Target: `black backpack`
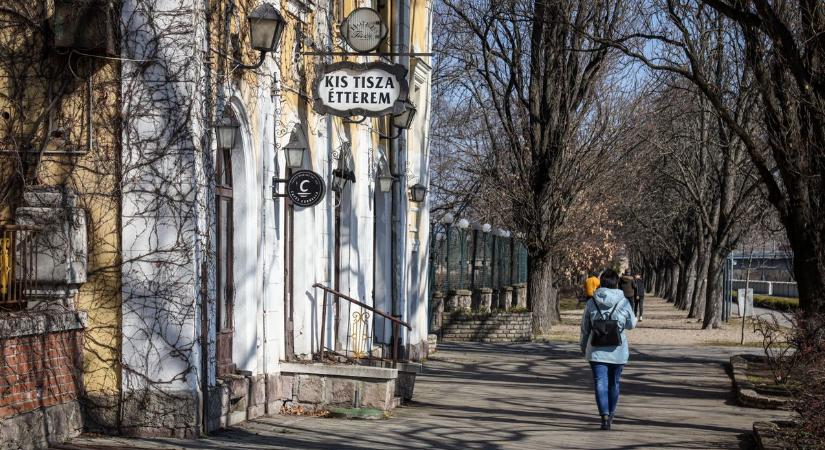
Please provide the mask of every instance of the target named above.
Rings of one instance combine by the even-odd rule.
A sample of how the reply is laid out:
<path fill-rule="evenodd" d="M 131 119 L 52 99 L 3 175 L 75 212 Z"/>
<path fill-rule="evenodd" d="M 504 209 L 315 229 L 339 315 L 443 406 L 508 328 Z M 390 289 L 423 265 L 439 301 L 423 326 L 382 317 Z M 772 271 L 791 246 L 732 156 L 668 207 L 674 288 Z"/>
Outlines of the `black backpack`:
<path fill-rule="evenodd" d="M 600 347 L 617 346 L 621 344 L 621 337 L 617 320 L 612 319 L 612 315 L 619 304 L 618 302 L 607 315 L 602 311 L 595 300 L 593 300 L 594 304 L 599 312 L 598 318 L 591 320 L 591 345 L 595 347 Z"/>

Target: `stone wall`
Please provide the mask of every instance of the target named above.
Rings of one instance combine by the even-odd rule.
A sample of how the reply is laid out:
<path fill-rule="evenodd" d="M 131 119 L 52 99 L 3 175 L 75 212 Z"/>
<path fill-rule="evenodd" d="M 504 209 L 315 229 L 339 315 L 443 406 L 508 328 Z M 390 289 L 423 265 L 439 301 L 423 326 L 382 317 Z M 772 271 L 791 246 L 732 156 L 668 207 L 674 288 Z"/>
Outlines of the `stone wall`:
<path fill-rule="evenodd" d="M 311 409 L 331 407 L 345 407 L 349 408 L 368 407 L 387 411 L 393 409 L 397 404 L 395 396 L 398 373 L 397 369 L 364 366 L 284 363 L 281 366 L 280 387 L 278 394 L 283 401 L 286 408 L 300 406 Z"/>
<path fill-rule="evenodd" d="M 79 434 L 83 425 L 79 401 L 82 391 L 82 370 L 83 328 L 86 314 L 76 312 L 28 312 L 8 313 L 0 317 L 0 449 L 26 449 L 43 448 Z"/>
<path fill-rule="evenodd" d="M 465 314 L 461 313 L 442 313 L 441 320 L 440 339 L 444 341 L 487 342 L 526 342 L 532 340 L 532 331 L 531 326 L 532 314 L 529 312 L 519 313 Z"/>

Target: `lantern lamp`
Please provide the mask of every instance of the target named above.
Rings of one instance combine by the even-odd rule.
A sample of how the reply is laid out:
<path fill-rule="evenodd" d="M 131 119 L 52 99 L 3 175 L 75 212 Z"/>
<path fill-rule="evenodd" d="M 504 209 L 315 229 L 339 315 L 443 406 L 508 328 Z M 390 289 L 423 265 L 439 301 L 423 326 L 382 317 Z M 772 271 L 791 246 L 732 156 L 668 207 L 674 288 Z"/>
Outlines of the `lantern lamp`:
<path fill-rule="evenodd" d="M 235 145 L 235 141 L 239 125 L 230 117 L 224 117 L 215 127 L 217 138 L 217 146 L 221 149 L 232 149 Z"/>
<path fill-rule="evenodd" d="M 298 147 L 285 147 L 284 150 L 286 158 L 286 166 L 292 169 L 297 169 L 303 167 L 303 160 L 305 149 Z"/>
<path fill-rule="evenodd" d="M 426 196 L 427 189 L 423 184 L 417 183 L 410 188 L 411 200 L 414 202 L 419 203 L 423 202 Z"/>
<path fill-rule="evenodd" d="M 378 180 L 379 188 L 381 192 L 386 193 L 391 191 L 392 185 L 394 179 L 391 174 L 387 173 L 383 173 L 378 176 Z"/>
<path fill-rule="evenodd" d="M 401 113 L 397 115 L 393 116 L 392 120 L 393 126 L 399 129 L 409 129 L 411 126 L 416 112 L 416 108 L 414 104 L 408 100 L 407 100 L 405 104 L 405 110 Z"/>
<path fill-rule="evenodd" d="M 254 49 L 263 52 L 275 52 L 277 50 L 281 36 L 285 28 L 286 22 L 282 16 L 273 5 L 265 3 L 258 6 L 249 14 L 248 19 L 250 31 L 251 44 Z"/>

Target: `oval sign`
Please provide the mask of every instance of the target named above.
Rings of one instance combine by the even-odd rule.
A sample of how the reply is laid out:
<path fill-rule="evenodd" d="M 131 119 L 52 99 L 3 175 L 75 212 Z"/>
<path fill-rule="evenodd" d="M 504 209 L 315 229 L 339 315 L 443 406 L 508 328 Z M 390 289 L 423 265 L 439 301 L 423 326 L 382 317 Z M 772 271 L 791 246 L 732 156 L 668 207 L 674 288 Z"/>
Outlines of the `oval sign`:
<path fill-rule="evenodd" d="M 329 114 L 346 117 L 357 115 L 378 117 L 389 114 L 397 115 L 404 111 L 409 89 L 406 78 L 407 70 L 403 65 L 374 62 L 361 64 L 350 62 L 337 62 L 325 67 L 322 74 L 316 79 L 314 109 L 320 114 Z"/>
<path fill-rule="evenodd" d="M 303 207 L 310 207 L 316 205 L 323 199 L 325 192 L 325 185 L 321 176 L 310 170 L 300 170 L 293 173 L 287 184 L 287 194 L 290 199 L 295 205 Z"/>

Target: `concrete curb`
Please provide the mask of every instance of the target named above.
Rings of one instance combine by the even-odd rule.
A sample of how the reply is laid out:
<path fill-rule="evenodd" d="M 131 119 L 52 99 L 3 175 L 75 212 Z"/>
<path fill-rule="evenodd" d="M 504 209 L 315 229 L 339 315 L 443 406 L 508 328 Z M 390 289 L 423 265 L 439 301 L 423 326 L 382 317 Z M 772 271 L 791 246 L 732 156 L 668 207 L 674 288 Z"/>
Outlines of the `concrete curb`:
<path fill-rule="evenodd" d="M 776 421 L 764 422 L 761 421 L 753 423 L 753 431 L 756 443 L 757 450 L 781 450 L 794 448 L 793 446 L 784 441 L 776 435 L 780 427 L 793 424 L 789 421 L 777 420 Z"/>
<path fill-rule="evenodd" d="M 741 405 L 751 407 L 763 409 L 790 409 L 790 399 L 773 396 L 765 395 L 758 393 L 754 384 L 749 381 L 747 377 L 748 362 L 743 355 L 735 355 L 730 357 L 731 372 L 737 399 Z"/>

